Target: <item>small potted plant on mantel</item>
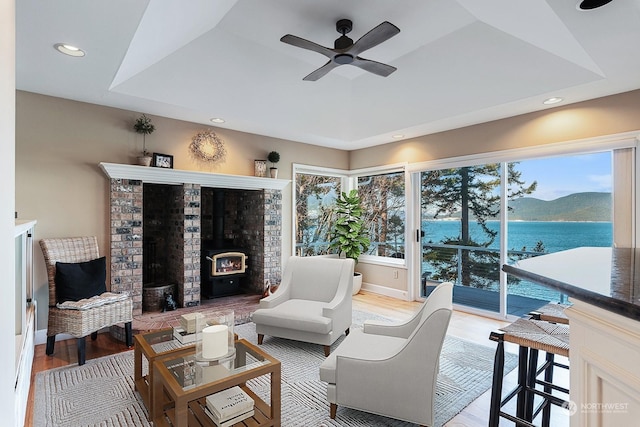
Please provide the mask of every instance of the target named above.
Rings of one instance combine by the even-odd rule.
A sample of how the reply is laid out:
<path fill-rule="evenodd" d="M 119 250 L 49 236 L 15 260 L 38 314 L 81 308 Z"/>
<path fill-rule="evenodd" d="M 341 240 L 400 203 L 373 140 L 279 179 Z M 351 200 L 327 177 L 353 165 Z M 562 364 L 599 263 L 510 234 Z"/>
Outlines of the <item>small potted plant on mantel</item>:
<path fill-rule="evenodd" d="M 336 201 L 335 212 L 335 222 L 332 230 L 330 236 L 331 241 L 329 246 L 330 250 L 336 250 L 340 257 L 343 253 L 345 257 L 354 259 L 357 265 L 359 256 L 364 252 L 368 251 L 370 243 L 362 216 L 362 211 L 361 200 L 355 188 L 347 194 L 343 191 Z M 362 273 L 354 272 L 353 295 L 358 293 L 362 284 Z"/>
<path fill-rule="evenodd" d="M 143 150 L 140 156 L 138 156 L 138 164 L 142 166 L 150 166 L 152 159 L 151 153 L 146 150 L 146 135 L 153 133 L 155 129 L 155 127 L 152 123 L 150 118 L 149 118 L 144 114 L 135 121 L 134 126 L 134 130 L 138 133 L 143 134 Z"/>
<path fill-rule="evenodd" d="M 275 165 L 279 162 L 280 158 L 280 154 L 276 151 L 272 151 L 268 154 L 267 158 L 270 163 L 272 163 L 272 165 L 270 168 L 270 174 L 271 178 L 277 178 L 278 170 L 276 166 Z"/>

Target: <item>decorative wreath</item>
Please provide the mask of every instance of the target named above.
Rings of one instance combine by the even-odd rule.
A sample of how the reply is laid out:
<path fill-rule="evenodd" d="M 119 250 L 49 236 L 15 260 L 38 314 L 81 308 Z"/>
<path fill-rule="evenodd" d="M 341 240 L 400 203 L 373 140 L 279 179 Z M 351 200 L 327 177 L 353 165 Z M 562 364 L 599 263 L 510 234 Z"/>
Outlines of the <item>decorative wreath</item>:
<path fill-rule="evenodd" d="M 226 152 L 223 141 L 211 130 L 206 130 L 196 134 L 193 138 L 189 148 L 193 155 L 197 157 L 200 160 L 214 162 L 220 161 L 224 159 L 226 155 Z"/>

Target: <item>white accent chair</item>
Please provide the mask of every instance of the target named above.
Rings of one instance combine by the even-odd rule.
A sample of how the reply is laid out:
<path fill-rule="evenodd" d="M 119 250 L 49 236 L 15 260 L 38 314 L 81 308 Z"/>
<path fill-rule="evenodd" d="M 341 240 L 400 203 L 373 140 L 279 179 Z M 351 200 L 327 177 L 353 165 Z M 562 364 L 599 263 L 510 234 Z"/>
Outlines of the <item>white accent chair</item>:
<path fill-rule="evenodd" d="M 327 398 L 330 404 L 330 418 L 335 418 L 338 405 L 414 423 L 424 426 L 432 426 L 434 419 L 433 410 L 440 355 L 452 311 L 452 284 L 447 282 L 437 286 L 424 303 L 420 310 L 409 320 L 400 324 L 394 324 L 366 321 L 362 329 L 355 329 L 320 366 L 320 379 L 327 383 Z"/>
<path fill-rule="evenodd" d="M 348 334 L 352 321 L 352 294 L 354 267 L 355 263 L 352 259 L 340 259 L 316 256 L 308 257 L 291 256 L 286 264 L 281 284 L 274 293 L 260 301 L 260 308 L 253 313 L 251 320 L 255 323 L 259 346 L 263 341 L 264 335 L 324 345 L 325 356 L 329 355 L 331 345 L 344 333 Z"/>

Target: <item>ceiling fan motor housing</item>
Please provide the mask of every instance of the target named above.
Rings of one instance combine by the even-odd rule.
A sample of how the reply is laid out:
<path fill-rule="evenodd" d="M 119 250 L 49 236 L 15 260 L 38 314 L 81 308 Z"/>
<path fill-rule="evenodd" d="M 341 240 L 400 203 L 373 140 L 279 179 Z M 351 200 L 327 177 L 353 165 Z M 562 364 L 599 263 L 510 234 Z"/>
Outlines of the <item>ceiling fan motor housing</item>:
<path fill-rule="evenodd" d="M 353 45 L 353 40 L 345 35 L 352 30 L 352 21 L 348 19 L 342 19 L 337 21 L 336 26 L 337 31 L 343 35 L 334 41 L 334 49 L 339 50 L 343 50 L 347 49 Z M 335 61 L 341 63 L 349 63 L 353 61 L 343 62 Z"/>
<path fill-rule="evenodd" d="M 337 21 L 336 26 L 337 31 L 343 35 L 349 33 L 352 29 L 352 21 L 348 19 L 341 19 Z"/>

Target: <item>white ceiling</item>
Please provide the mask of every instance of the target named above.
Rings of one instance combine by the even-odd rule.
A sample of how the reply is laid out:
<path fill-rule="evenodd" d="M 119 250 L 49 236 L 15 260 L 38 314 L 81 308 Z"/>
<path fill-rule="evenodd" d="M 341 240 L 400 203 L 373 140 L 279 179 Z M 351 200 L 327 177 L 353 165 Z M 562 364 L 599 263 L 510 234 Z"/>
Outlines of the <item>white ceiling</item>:
<path fill-rule="evenodd" d="M 543 100 L 554 95 L 566 98 L 562 105 L 640 88 L 640 0 L 616 0 L 596 10 L 579 11 L 576 0 L 348 0 L 191 0 L 185 1 L 149 0 L 17 0 L 17 89 L 210 125 L 212 116 L 227 120 L 221 127 L 347 150 L 391 142 L 395 133 L 407 138 L 544 109 Z M 279 42 L 281 36 L 289 33 L 331 48 L 339 33 L 334 29 L 337 19 L 352 19 L 354 41 L 385 20 L 400 28 L 401 33 L 359 56 L 398 67 L 387 79 L 345 64 L 314 83 L 301 79 L 327 61 L 325 56 Z M 87 51 L 84 59 L 60 55 L 52 46 L 60 42 L 75 45 Z"/>

